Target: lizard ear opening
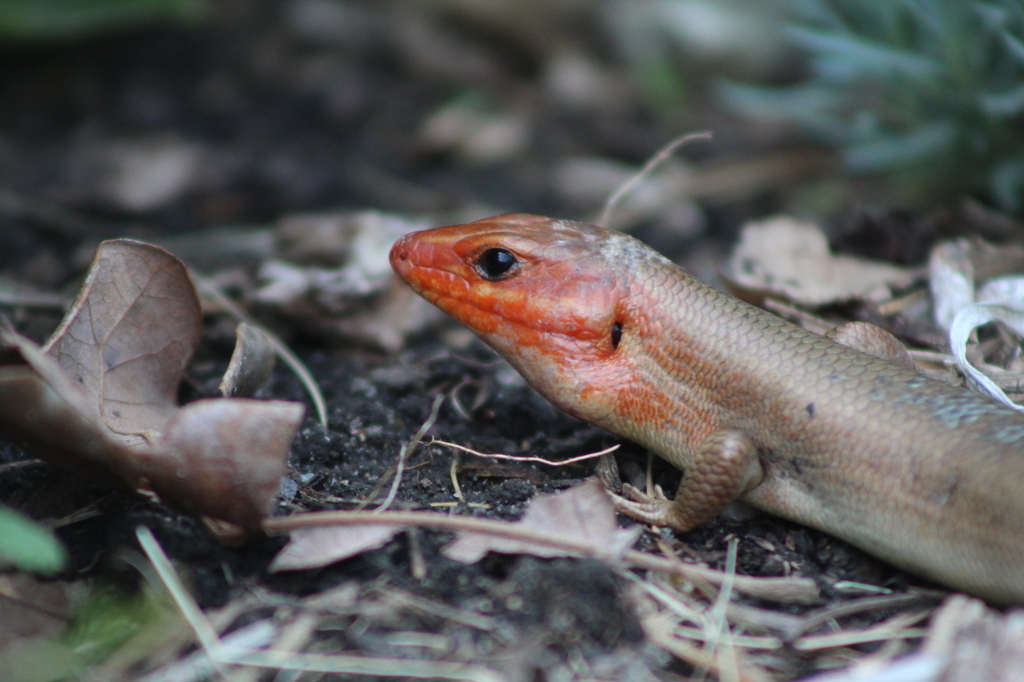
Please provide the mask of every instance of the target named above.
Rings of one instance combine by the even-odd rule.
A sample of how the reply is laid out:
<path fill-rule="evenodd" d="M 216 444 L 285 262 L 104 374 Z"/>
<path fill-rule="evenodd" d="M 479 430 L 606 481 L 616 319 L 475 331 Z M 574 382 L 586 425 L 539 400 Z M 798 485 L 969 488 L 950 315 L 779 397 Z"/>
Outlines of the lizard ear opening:
<path fill-rule="evenodd" d="M 616 321 L 612 326 L 611 331 L 611 342 L 613 351 L 617 349 L 621 340 L 623 330 L 623 326 L 621 322 Z"/>

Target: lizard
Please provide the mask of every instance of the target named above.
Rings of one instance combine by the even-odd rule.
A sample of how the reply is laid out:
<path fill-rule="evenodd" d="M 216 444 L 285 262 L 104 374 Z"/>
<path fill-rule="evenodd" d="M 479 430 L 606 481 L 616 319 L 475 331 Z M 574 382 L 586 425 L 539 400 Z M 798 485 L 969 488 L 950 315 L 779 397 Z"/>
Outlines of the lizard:
<path fill-rule="evenodd" d="M 626 484 L 615 502 L 619 511 L 638 520 L 686 532 L 712 519 L 737 498 L 766 512 L 830 533 L 902 569 L 998 603 L 1024 603 L 1024 414 L 885 358 L 854 334 L 844 344 L 802 328 L 704 283 L 633 237 L 597 226 L 524 214 L 507 214 L 473 222 L 411 233 L 396 241 L 389 255 L 393 269 L 414 291 L 465 325 L 502 356 L 543 396 L 567 413 L 648 448 L 684 472 L 675 498 L 646 494 Z"/>

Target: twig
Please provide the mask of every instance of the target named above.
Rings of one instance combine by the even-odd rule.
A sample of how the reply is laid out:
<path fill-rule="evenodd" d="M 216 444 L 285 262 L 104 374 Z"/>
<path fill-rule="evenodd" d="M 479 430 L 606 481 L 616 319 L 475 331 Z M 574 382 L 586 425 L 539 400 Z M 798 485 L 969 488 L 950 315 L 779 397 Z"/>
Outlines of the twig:
<path fill-rule="evenodd" d="M 342 525 L 371 525 L 416 526 L 445 530 L 478 533 L 549 546 L 585 556 L 606 556 L 606 549 L 587 540 L 550 533 L 507 522 L 426 512 L 403 511 L 375 512 L 328 511 L 306 513 L 268 519 L 263 522 L 263 530 L 269 534 L 279 534 L 302 528 Z M 791 577 L 786 578 L 733 576 L 733 589 L 753 597 L 793 604 L 813 604 L 819 600 L 819 590 L 812 579 Z M 712 569 L 654 556 L 635 550 L 627 550 L 622 556 L 625 563 L 635 568 L 661 572 L 689 579 L 700 579 L 720 586 L 725 581 L 726 575 Z"/>
<path fill-rule="evenodd" d="M 648 640 L 656 646 L 668 652 L 674 656 L 693 665 L 698 668 L 714 673 L 720 677 L 724 677 L 720 664 L 714 652 L 694 645 L 670 634 L 673 624 L 655 616 L 648 616 L 641 619 L 641 625 Z M 747 667 L 737 671 L 736 679 L 740 682 L 765 682 L 766 678 L 755 669 Z"/>
<path fill-rule="evenodd" d="M 874 596 L 842 602 L 834 606 L 830 606 L 805 616 L 796 626 L 784 634 L 785 640 L 791 642 L 801 637 L 806 633 L 831 620 L 866 611 L 900 607 L 929 600 L 917 594 L 897 594 L 878 597 Z"/>
<path fill-rule="evenodd" d="M 386 510 L 393 501 L 399 488 L 406 463 L 422 440 L 426 433 L 434 424 L 438 416 L 439 410 L 445 398 L 443 394 L 435 396 L 428 418 L 421 425 L 419 429 L 410 441 L 404 444 L 400 450 L 393 480 L 389 493 L 383 503 L 372 513 L 380 513 Z"/>
<path fill-rule="evenodd" d="M 914 628 L 909 626 L 928 617 L 935 609 L 931 608 L 909 613 L 901 613 L 879 624 L 863 629 L 817 635 L 805 635 L 791 643 L 794 649 L 800 651 L 814 651 L 832 648 L 845 647 L 869 642 L 923 638 L 927 633 L 926 628 Z"/>
<path fill-rule="evenodd" d="M 599 457 L 617 450 L 621 446 L 617 444 L 598 452 L 590 453 L 559 461 L 548 460 L 537 456 L 516 456 L 498 453 L 483 453 L 470 448 L 434 438 L 426 445 L 431 446 L 437 444 L 485 458 L 510 460 L 521 462 L 531 462 L 540 463 L 551 466 L 563 466 Z"/>
<path fill-rule="evenodd" d="M 804 328 L 819 334 L 824 334 L 837 325 L 822 318 L 773 298 L 764 298 L 761 307 L 774 313 Z"/>
<path fill-rule="evenodd" d="M 0 291 L 0 305 L 25 308 L 64 310 L 71 305 L 72 300 L 66 296 L 42 292 L 6 291 Z"/>
<path fill-rule="evenodd" d="M 35 459 L 29 459 L 8 463 L 0 464 L 0 475 L 6 474 L 9 471 L 22 468 L 41 466 L 47 464 L 41 460 Z"/>
<path fill-rule="evenodd" d="M 597 224 L 606 226 L 617 204 L 632 191 L 659 165 L 672 155 L 678 148 L 690 142 L 701 139 L 708 140 L 712 138 L 712 132 L 706 132 L 692 133 L 678 137 L 666 145 L 660 150 L 644 165 L 642 169 L 613 191 L 607 200 Z"/>
<path fill-rule="evenodd" d="M 710 611 L 712 631 L 711 645 L 715 653 L 720 671 L 719 675 L 722 682 L 732 682 L 740 677 L 740 663 L 737 658 L 737 652 L 732 642 L 728 619 L 726 613 L 728 605 L 732 599 L 739 539 L 734 537 L 729 540 L 726 555 L 725 578 L 718 596 Z"/>
<path fill-rule="evenodd" d="M 928 301 L 930 296 L 930 291 L 926 288 L 922 287 L 903 296 L 878 305 L 877 310 L 880 315 L 885 316 L 895 315 L 902 312 L 911 306 Z"/>
<path fill-rule="evenodd" d="M 114 235 L 125 231 L 124 226 L 105 223 L 84 217 L 78 213 L 58 205 L 18 194 L 3 186 L 0 190 L 0 214 L 18 220 L 31 221 L 52 232 L 75 238 L 94 238 Z"/>
<path fill-rule="evenodd" d="M 457 477 L 458 461 L 458 455 L 456 454 L 452 459 L 450 464 L 449 473 L 455 496 L 460 502 L 465 503 L 466 501 Z"/>
<path fill-rule="evenodd" d="M 276 650 L 262 650 L 227 645 L 219 639 L 215 630 L 184 587 L 167 557 L 148 528 L 141 526 L 135 530 L 140 544 L 178 608 L 186 619 L 209 657 L 215 664 L 366 676 L 404 677 L 417 679 L 434 678 L 464 680 L 475 682 L 502 682 L 505 678 L 492 670 L 472 663 L 379 658 L 339 654 L 328 655 Z"/>

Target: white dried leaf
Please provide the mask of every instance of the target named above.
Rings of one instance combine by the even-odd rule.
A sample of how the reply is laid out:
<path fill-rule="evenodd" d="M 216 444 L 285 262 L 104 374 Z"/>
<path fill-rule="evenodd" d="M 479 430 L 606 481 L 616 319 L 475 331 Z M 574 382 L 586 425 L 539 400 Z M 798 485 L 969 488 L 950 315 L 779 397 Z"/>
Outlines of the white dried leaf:
<path fill-rule="evenodd" d="M 976 296 L 977 302 L 982 303 L 997 303 L 1013 305 L 1024 302 L 1024 277 L 1018 276 L 1007 276 L 990 280 L 979 289 Z"/>
<path fill-rule="evenodd" d="M 1015 306 L 992 303 L 978 303 L 966 306 L 958 312 L 952 322 L 949 333 L 950 346 L 958 367 L 976 389 L 1017 410 L 1024 411 L 1024 407 L 1012 402 L 996 384 L 982 372 L 969 363 L 966 356 L 966 347 L 972 331 L 979 326 L 995 321 L 1001 322 L 1019 334 L 1024 335 L 1024 302 L 1018 302 Z"/>
<path fill-rule="evenodd" d="M 934 319 L 942 329 L 949 330 L 958 311 L 975 302 L 974 277 L 974 270 L 969 257 L 969 245 L 964 239 L 939 243 L 931 252 L 929 262 L 929 282 L 933 303 Z"/>

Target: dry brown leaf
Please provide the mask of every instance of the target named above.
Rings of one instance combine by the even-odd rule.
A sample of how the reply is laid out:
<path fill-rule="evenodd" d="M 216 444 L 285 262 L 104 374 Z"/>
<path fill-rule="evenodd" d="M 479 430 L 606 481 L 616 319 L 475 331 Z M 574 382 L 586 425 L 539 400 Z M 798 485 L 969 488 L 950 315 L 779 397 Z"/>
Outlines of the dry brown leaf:
<path fill-rule="evenodd" d="M 119 485 L 193 513 L 234 524 L 254 532 L 266 514 L 285 468 L 288 449 L 304 410 L 296 403 L 234 399 L 202 400 L 179 409 L 175 400 L 182 373 L 200 339 L 201 321 L 198 299 L 186 268 L 177 258 L 157 247 L 124 239 L 101 243 L 79 297 L 44 350 L 9 329 L 0 330 L 0 428 L 8 438 L 25 444 L 36 456 L 109 485 Z"/>
<path fill-rule="evenodd" d="M 608 493 L 598 481 L 590 480 L 560 494 L 536 496 L 530 503 L 522 519 L 514 524 L 502 524 L 514 528 L 524 528 L 534 532 L 539 539 L 534 541 L 504 537 L 497 532 L 493 534 L 459 531 L 457 539 L 442 550 L 446 557 L 465 563 L 476 563 L 488 552 L 532 555 L 545 558 L 584 555 L 555 546 L 561 538 L 571 546 L 578 546 L 581 541 L 589 543 L 594 549 L 588 555 L 615 559 L 632 546 L 643 528 L 619 529 L 615 509 Z M 318 568 L 384 545 L 398 532 L 402 530 L 402 525 L 374 524 L 342 526 L 313 526 L 292 531 L 291 540 L 275 558 L 271 566 L 272 571 L 297 570 Z M 555 542 L 542 542 L 543 537 Z"/>
<path fill-rule="evenodd" d="M 271 308 L 310 334 L 332 340 L 355 341 L 393 351 L 401 348 L 407 336 L 440 319 L 438 311 L 408 289 L 393 273 L 388 258 L 390 247 L 396 239 L 408 232 L 429 227 L 428 223 L 380 212 L 364 211 L 285 218 L 278 229 L 282 260 L 267 260 L 261 266 L 259 276 L 262 283 L 253 298 L 258 304 Z"/>
<path fill-rule="evenodd" d="M 880 262 L 832 254 L 825 236 L 814 224 L 800 222 L 788 217 L 779 217 L 746 225 L 730 259 L 726 275 L 730 282 L 743 289 L 780 294 L 790 300 L 810 306 L 855 300 L 888 300 L 891 296 L 890 288 L 905 288 L 914 281 L 914 273 L 907 269 Z"/>
<path fill-rule="evenodd" d="M 114 240 L 101 244 L 77 299 L 54 334 L 41 350 L 57 361 L 63 370 L 81 383 L 88 393 L 99 398 L 101 415 L 112 431 L 138 437 L 161 429 L 176 408 L 176 395 L 183 371 L 198 345 L 202 330 L 202 320 L 198 296 L 183 263 L 165 250 L 130 240 Z"/>
<path fill-rule="evenodd" d="M 323 567 L 330 564 L 385 545 L 402 529 L 398 526 L 378 525 L 319 527 L 304 528 L 292 532 L 289 542 L 275 557 L 269 568 L 270 572 L 304 570 Z"/>
<path fill-rule="evenodd" d="M 530 502 L 524 516 L 516 525 L 532 529 L 550 536 L 571 538 L 576 541 L 587 540 L 608 556 L 616 556 L 632 546 L 643 528 L 622 529 L 618 527 L 615 509 L 607 491 L 598 481 L 592 479 L 561 493 L 550 495 L 539 495 Z M 575 553 L 546 544 L 468 532 L 460 532 L 456 540 L 441 550 L 448 558 L 465 563 L 476 563 L 489 552 L 512 554 L 527 554 L 543 557 L 580 556 Z"/>

